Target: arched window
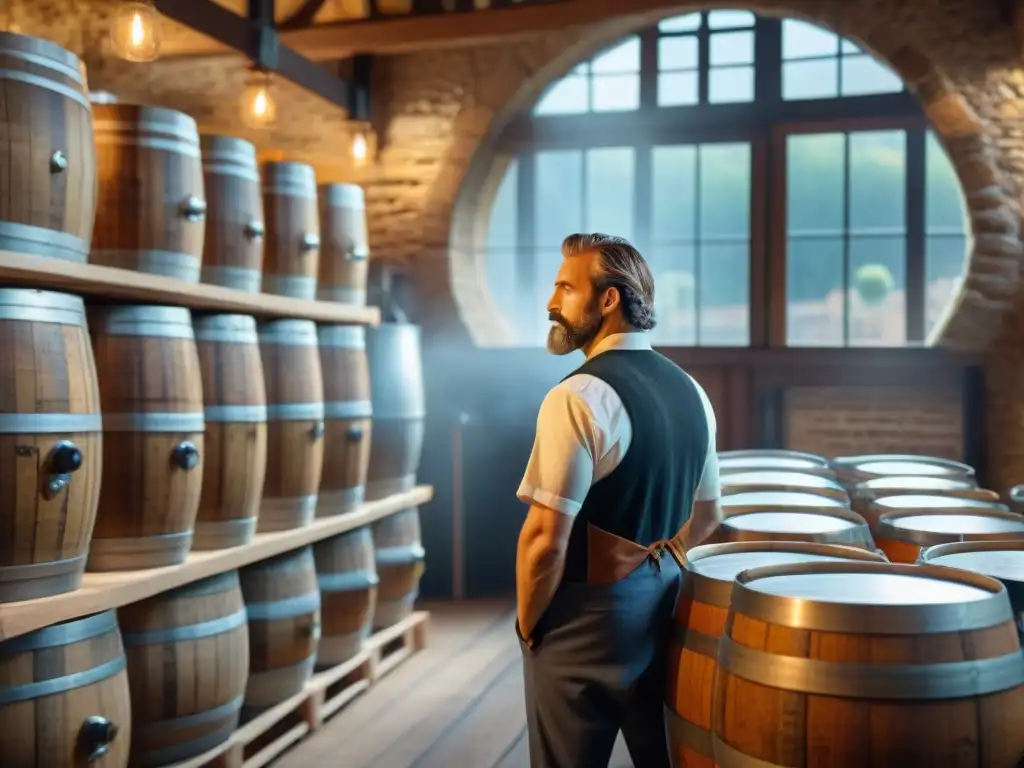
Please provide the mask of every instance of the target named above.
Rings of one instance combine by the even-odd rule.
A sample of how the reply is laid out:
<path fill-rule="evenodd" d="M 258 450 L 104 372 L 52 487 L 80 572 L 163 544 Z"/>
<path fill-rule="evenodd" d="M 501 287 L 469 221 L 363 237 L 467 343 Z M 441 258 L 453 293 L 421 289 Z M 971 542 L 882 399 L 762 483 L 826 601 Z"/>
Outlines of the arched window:
<path fill-rule="evenodd" d="M 602 231 L 631 238 L 650 261 L 657 285 L 655 343 L 664 346 L 898 345 L 923 343 L 955 290 L 964 268 L 967 236 L 962 195 L 950 161 L 916 101 L 896 75 L 850 41 L 803 21 L 760 17 L 748 11 L 720 10 L 676 16 L 614 44 L 551 85 L 530 111 L 512 122 L 499 140 L 501 151 L 513 155 L 492 207 L 485 250 L 489 287 L 517 345 L 542 345 L 548 325 L 545 310 L 564 235 L 577 231 Z"/>

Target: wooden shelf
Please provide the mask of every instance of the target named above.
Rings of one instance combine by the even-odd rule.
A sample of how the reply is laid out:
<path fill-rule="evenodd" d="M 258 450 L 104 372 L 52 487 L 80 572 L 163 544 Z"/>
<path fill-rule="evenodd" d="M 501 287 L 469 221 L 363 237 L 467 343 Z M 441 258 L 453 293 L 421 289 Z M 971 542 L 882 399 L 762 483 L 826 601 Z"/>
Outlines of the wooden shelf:
<path fill-rule="evenodd" d="M 261 293 L 250 293 L 212 285 L 186 283 L 177 279 L 91 264 L 82 264 L 0 250 L 0 283 L 64 291 L 90 297 L 136 303 L 153 303 L 187 307 L 191 309 L 244 314 L 262 317 L 290 317 L 308 319 L 323 323 L 377 325 L 381 322 L 379 308 L 328 302 L 304 300 Z"/>
<path fill-rule="evenodd" d="M 86 574 L 81 588 L 73 592 L 35 600 L 0 605 L 0 641 L 20 635 L 63 621 L 133 603 L 192 582 L 247 565 L 372 523 L 407 508 L 422 505 L 433 497 L 433 487 L 419 486 L 410 491 L 367 503 L 352 513 L 317 520 L 305 527 L 287 531 L 256 535 L 249 545 L 230 549 L 191 553 L 185 563 L 176 566 L 138 571 Z"/>

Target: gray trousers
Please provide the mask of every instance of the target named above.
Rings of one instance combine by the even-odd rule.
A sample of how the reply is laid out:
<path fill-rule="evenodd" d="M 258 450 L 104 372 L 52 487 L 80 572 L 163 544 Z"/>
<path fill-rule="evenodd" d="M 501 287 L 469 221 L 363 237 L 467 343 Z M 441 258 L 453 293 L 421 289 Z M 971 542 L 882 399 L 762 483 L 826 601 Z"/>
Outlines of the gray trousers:
<path fill-rule="evenodd" d="M 520 641 L 524 663 L 526 706 L 531 768 L 607 768 L 617 735 L 621 729 L 635 768 L 670 768 L 663 705 L 666 682 L 666 658 L 682 573 L 676 561 L 666 552 L 656 563 L 649 558 L 623 580 L 605 585 L 562 583 L 534 633 L 532 650 Z"/>

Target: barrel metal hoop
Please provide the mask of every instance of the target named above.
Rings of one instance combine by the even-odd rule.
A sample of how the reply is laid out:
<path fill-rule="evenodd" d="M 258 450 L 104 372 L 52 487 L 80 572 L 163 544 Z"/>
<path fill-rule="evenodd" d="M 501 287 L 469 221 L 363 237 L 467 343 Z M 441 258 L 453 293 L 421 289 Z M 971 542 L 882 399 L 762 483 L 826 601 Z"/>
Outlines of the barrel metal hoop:
<path fill-rule="evenodd" d="M 115 611 L 106 611 L 82 619 L 50 626 L 31 633 L 0 642 L 0 658 L 43 649 L 66 646 L 88 640 L 119 629 Z"/>
<path fill-rule="evenodd" d="M 301 275 L 263 274 L 262 289 L 264 293 L 310 300 L 315 298 L 317 282 L 317 278 Z"/>
<path fill-rule="evenodd" d="M 81 85 L 86 85 L 80 66 L 80 60 L 66 49 L 52 50 L 53 56 L 47 56 L 27 51 L 5 47 L 0 53 L 0 58 L 6 58 L 24 61 L 40 67 L 54 71 Z M 70 57 L 75 64 L 58 60 L 57 55 L 64 57 Z M 41 41 L 37 39 L 36 43 L 45 42 L 48 47 L 57 48 L 56 44 L 46 41 Z"/>
<path fill-rule="evenodd" d="M 10 687 L 0 687 L 0 706 L 59 694 L 91 685 L 118 674 L 126 668 L 126 657 L 122 654 L 93 668 L 46 680 Z"/>
<path fill-rule="evenodd" d="M 267 421 L 298 421 L 321 420 L 325 417 L 324 402 L 312 402 L 308 403 L 293 403 L 267 404 Z"/>
<path fill-rule="evenodd" d="M 140 735 L 167 730 L 180 730 L 215 721 L 222 718 L 230 716 L 240 711 L 244 698 L 244 694 L 214 708 L 200 712 L 145 724 L 138 731 Z"/>
<path fill-rule="evenodd" d="M 81 90 L 77 90 L 55 80 L 23 71 L 6 68 L 0 68 L 0 80 L 14 81 L 51 91 L 75 102 L 86 109 L 90 108 L 90 101 Z"/>
<path fill-rule="evenodd" d="M 377 564 L 386 566 L 409 565 L 417 562 L 421 560 L 425 557 L 425 550 L 420 543 L 406 545 L 376 548 L 375 553 L 375 559 Z"/>
<path fill-rule="evenodd" d="M 0 248 L 16 252 L 59 259 L 83 264 L 87 262 L 90 249 L 89 241 L 64 231 L 16 222 L 0 222 Z M 84 313 L 84 302 L 74 309 L 79 313 Z M 82 325 L 81 320 L 69 324 Z M 21 319 L 17 317 L 8 318 L 4 315 L 5 319 Z"/>
<path fill-rule="evenodd" d="M 262 285 L 262 271 L 255 269 L 233 266 L 211 266 L 202 266 L 200 275 L 202 283 L 224 286 L 251 293 L 259 293 Z M 211 338 L 203 337 L 204 341 L 218 341 L 235 342 L 235 338 Z M 243 341 L 248 342 L 248 337 Z"/>
<path fill-rule="evenodd" d="M 126 647 L 196 640 L 226 633 L 246 624 L 247 618 L 247 610 L 243 607 L 234 613 L 208 621 L 191 625 L 139 632 L 123 633 L 123 640 Z"/>
<path fill-rule="evenodd" d="M 975 660 L 925 664 L 872 664 L 837 662 L 773 654 L 741 645 L 724 635 L 719 644 L 718 663 L 724 670 L 735 676 L 767 687 L 815 695 L 886 700 L 938 700 L 981 696 L 1013 688 L 1024 684 L 1024 657 L 1019 650 L 1003 656 Z"/>
<path fill-rule="evenodd" d="M 693 602 L 698 602 L 721 608 L 727 609 L 731 605 L 732 582 L 713 578 L 688 570 L 685 575 L 684 589 L 689 589 Z"/>
<path fill-rule="evenodd" d="M 134 264 L 137 271 L 178 279 L 190 283 L 199 282 L 201 260 L 192 254 L 151 249 L 93 249 L 90 258 L 97 263 Z M 147 335 L 164 335 L 156 333 Z"/>
<path fill-rule="evenodd" d="M 321 599 L 320 592 L 316 591 L 282 600 L 259 603 L 247 603 L 246 607 L 250 621 L 270 621 L 291 618 L 319 611 L 321 607 Z"/>
<path fill-rule="evenodd" d="M 317 575 L 318 585 L 322 593 L 335 593 L 362 590 L 371 588 L 379 584 L 379 576 L 373 571 L 365 570 L 336 573 L 322 573 Z"/>
<path fill-rule="evenodd" d="M 673 630 L 673 639 L 686 650 L 709 658 L 713 660 L 717 660 L 719 649 L 719 638 L 675 623 Z"/>
<path fill-rule="evenodd" d="M 136 759 L 136 750 L 133 750 L 133 764 L 137 764 L 141 768 L 156 768 L 183 762 L 195 756 L 204 754 L 228 740 L 237 728 L 237 722 L 233 721 L 215 731 L 195 739 L 176 743 L 170 746 L 142 753 Z"/>
<path fill-rule="evenodd" d="M 239 155 L 232 157 L 221 155 L 217 158 L 220 162 L 206 160 L 203 164 L 203 172 L 212 175 L 224 175 L 238 178 L 258 184 L 261 181 L 257 171 L 250 167 L 245 167 L 247 159 L 243 156 Z"/>
<path fill-rule="evenodd" d="M 205 429 L 204 414 L 184 412 L 146 412 L 142 413 L 104 413 L 102 419 L 104 432 L 141 432 L 164 433 L 202 433 Z"/>
<path fill-rule="evenodd" d="M 163 151 L 198 159 L 202 156 L 198 146 L 185 140 L 152 136 L 134 135 L 123 133 L 112 133 L 99 130 L 103 125 L 96 124 L 95 143 L 100 146 L 105 145 L 122 147 L 126 146 Z"/>
<path fill-rule="evenodd" d="M 204 412 L 204 416 L 206 424 L 215 423 L 264 423 L 268 421 L 268 410 L 265 404 L 259 405 L 207 405 Z"/>
<path fill-rule="evenodd" d="M 98 413 L 75 414 L 67 413 L 0 413 L 0 434 L 60 434 L 93 433 L 101 432 L 103 428 L 103 416 Z"/>
<path fill-rule="evenodd" d="M 717 768 L 787 768 L 787 767 L 745 754 L 725 743 L 717 734 L 711 733 L 711 743 L 713 754 Z"/>
<path fill-rule="evenodd" d="M 691 750 L 704 757 L 712 757 L 712 733 L 683 718 L 666 704 L 664 709 L 666 728 L 674 744 Z"/>
<path fill-rule="evenodd" d="M 352 400 L 350 401 L 333 401 L 324 403 L 324 419 L 347 419 L 372 418 L 372 402 L 369 400 Z"/>

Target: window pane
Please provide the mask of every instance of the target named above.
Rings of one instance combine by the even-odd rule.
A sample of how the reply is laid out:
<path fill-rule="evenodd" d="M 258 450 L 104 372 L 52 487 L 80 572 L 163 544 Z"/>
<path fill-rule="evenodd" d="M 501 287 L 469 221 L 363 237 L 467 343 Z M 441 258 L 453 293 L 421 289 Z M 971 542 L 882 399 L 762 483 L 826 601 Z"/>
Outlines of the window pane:
<path fill-rule="evenodd" d="M 700 243 L 699 294 L 699 343 L 703 346 L 745 346 L 749 344 L 749 240 L 734 243 Z"/>
<path fill-rule="evenodd" d="M 518 159 L 511 161 L 507 168 L 492 204 L 486 244 L 487 250 L 502 248 L 515 247 L 517 243 L 518 215 Z"/>
<path fill-rule="evenodd" d="M 592 73 L 609 74 L 635 73 L 640 71 L 640 42 L 638 37 L 634 36 L 595 57 L 590 65 Z"/>
<path fill-rule="evenodd" d="M 540 99 L 534 109 L 534 114 L 539 115 L 574 114 L 586 113 L 589 108 L 589 85 L 588 80 L 585 76 L 569 75 L 553 84 Z"/>
<path fill-rule="evenodd" d="M 840 50 L 842 54 L 856 54 L 863 53 L 863 51 L 858 45 L 851 41 L 846 39 L 841 39 L 841 46 Z"/>
<path fill-rule="evenodd" d="M 631 239 L 634 237 L 634 173 L 635 149 L 628 147 L 595 149 L 587 151 L 586 174 L 586 215 L 584 227 L 586 231 L 599 231 Z"/>
<path fill-rule="evenodd" d="M 787 137 L 786 153 L 787 157 L 787 229 L 791 234 L 805 232 L 828 232 L 837 236 L 842 232 L 844 223 L 844 148 L 845 136 L 841 133 L 793 135 Z"/>
<path fill-rule="evenodd" d="M 926 210 L 925 269 L 925 334 L 929 334 L 940 319 L 958 289 L 965 270 L 968 244 L 966 215 L 962 190 L 954 169 L 945 150 L 935 135 L 929 130 L 926 141 L 925 206 Z"/>
<path fill-rule="evenodd" d="M 650 249 L 648 257 L 655 283 L 655 307 L 657 324 L 652 333 L 652 343 L 664 346 L 691 346 L 697 343 L 694 264 L 695 254 L 693 245 L 656 245 Z"/>
<path fill-rule="evenodd" d="M 711 29 L 730 29 L 748 27 L 754 26 L 755 20 L 755 14 L 749 11 L 743 10 L 718 10 L 709 12 L 708 17 L 708 27 Z"/>
<path fill-rule="evenodd" d="M 828 98 L 835 98 L 838 94 L 838 61 L 834 59 L 785 62 L 782 66 L 782 85 L 783 99 L 788 100 Z"/>
<path fill-rule="evenodd" d="M 726 238 L 748 240 L 750 231 L 751 159 L 750 145 L 745 143 L 729 144 L 709 144 L 700 147 L 700 238 L 705 241 Z"/>
<path fill-rule="evenodd" d="M 926 260 L 925 273 L 925 333 L 926 337 L 933 329 L 942 316 L 959 287 L 966 266 L 967 240 L 966 236 L 948 235 L 926 236 L 925 245 Z"/>
<path fill-rule="evenodd" d="M 905 228 L 906 188 L 906 136 L 903 130 L 854 132 L 849 135 L 849 228 L 852 233 L 869 231 L 890 230 L 889 234 L 897 234 Z"/>
<path fill-rule="evenodd" d="M 710 66 L 737 64 L 751 64 L 754 60 L 754 31 L 739 31 L 737 32 L 717 33 L 710 36 Z"/>
<path fill-rule="evenodd" d="M 660 70 L 694 69 L 698 67 L 698 39 L 694 36 L 682 36 L 678 37 L 665 37 L 658 40 L 658 65 Z"/>
<path fill-rule="evenodd" d="M 900 77 L 869 55 L 858 55 L 854 56 L 844 56 L 841 61 L 841 91 L 843 96 L 850 96 L 881 93 L 895 93 L 903 90 L 903 83 Z"/>
<path fill-rule="evenodd" d="M 693 31 L 697 30 L 701 27 L 702 15 L 698 11 L 697 13 L 689 13 L 664 19 L 658 23 L 659 31 L 663 33 L 675 33 Z"/>
<path fill-rule="evenodd" d="M 906 241 L 904 237 L 861 237 L 851 236 L 849 243 L 850 326 L 848 343 L 852 346 L 901 346 L 906 344 L 906 300 L 905 287 Z"/>
<path fill-rule="evenodd" d="M 708 103 L 747 103 L 754 100 L 754 66 L 735 66 L 731 67 L 710 70 L 708 85 Z"/>
<path fill-rule="evenodd" d="M 537 151 L 535 158 L 535 176 L 534 207 L 536 246 L 552 250 L 557 253 L 562 240 L 568 233 L 581 231 L 583 223 L 582 206 L 583 154 L 577 150 Z M 553 273 L 545 279 L 548 285 L 553 278 Z"/>
<path fill-rule="evenodd" d="M 782 23 L 782 55 L 784 60 L 834 55 L 838 54 L 839 45 L 837 36 L 833 33 L 811 24 L 802 21 L 790 19 L 784 19 Z"/>
<path fill-rule="evenodd" d="M 696 231 L 696 146 L 662 146 L 653 148 L 651 158 L 652 185 L 651 194 L 651 243 L 656 244 L 677 245 L 684 241 L 693 241 Z"/>
<path fill-rule="evenodd" d="M 964 201 L 961 186 L 953 166 L 944 148 L 933 132 L 929 131 L 926 140 L 926 178 L 925 189 L 926 231 L 930 234 L 950 233 L 961 234 L 966 230 Z"/>
<path fill-rule="evenodd" d="M 843 243 L 842 237 L 822 238 L 790 238 L 787 243 L 787 343 L 792 346 L 844 346 Z"/>
<path fill-rule="evenodd" d="M 592 82 L 592 107 L 595 112 L 630 111 L 638 109 L 640 100 L 640 74 L 626 74 L 624 75 L 594 75 Z"/>
<path fill-rule="evenodd" d="M 658 73 L 658 106 L 685 106 L 698 104 L 699 98 L 698 72 L 673 72 L 669 73 Z"/>

